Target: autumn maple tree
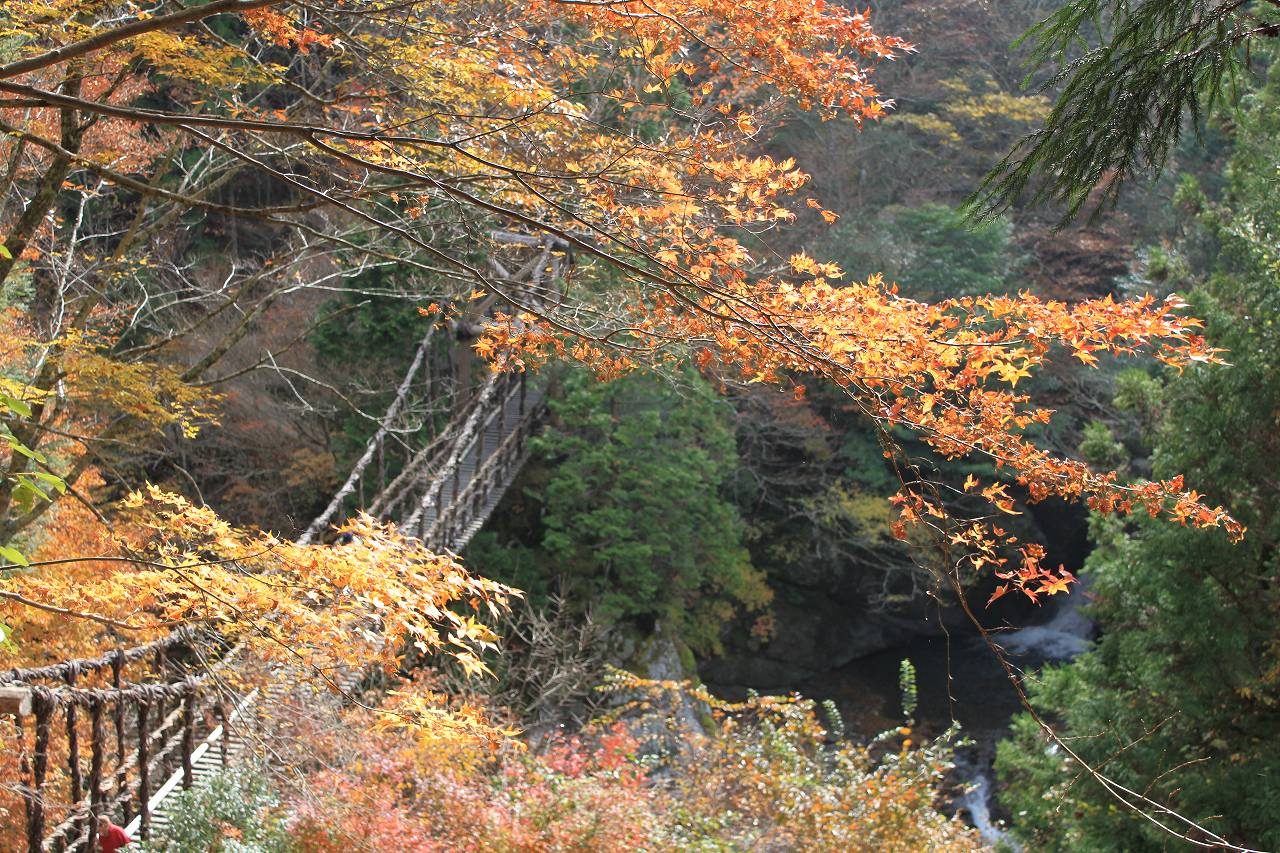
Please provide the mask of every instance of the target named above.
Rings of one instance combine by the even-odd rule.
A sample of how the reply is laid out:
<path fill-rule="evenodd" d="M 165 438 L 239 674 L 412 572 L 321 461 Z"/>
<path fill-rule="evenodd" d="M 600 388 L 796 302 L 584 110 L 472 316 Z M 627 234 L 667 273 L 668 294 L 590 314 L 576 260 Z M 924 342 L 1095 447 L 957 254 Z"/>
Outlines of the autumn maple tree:
<path fill-rule="evenodd" d="M 875 120 L 889 107 L 870 80 L 876 65 L 914 48 L 873 31 L 868 13 L 802 0 L 662 0 L 402 3 L 218 0 L 198 5 L 17 1 L 0 11 L 0 160 L 4 165 L 0 282 L 33 294 L 12 350 L 10 396 L 30 411 L 8 410 L 8 429 L 22 447 L 45 457 L 10 452 L 0 494 L 6 539 L 36 523 L 52 501 L 9 512 L 12 490 L 40 463 L 74 493 L 81 478 L 161 420 L 193 430 L 215 401 L 227 354 L 243 344 L 271 306 L 365 268 L 391 269 L 427 281 L 422 310 L 434 321 L 465 319 L 472 301 L 499 300 L 474 348 L 501 369 L 523 370 L 560 357 L 585 362 L 606 378 L 645 364 L 692 359 L 707 372 L 796 387 L 809 375 L 833 382 L 885 431 L 885 452 L 899 468 L 901 526 L 933 529 L 957 558 L 1034 597 L 1063 591 L 1070 579 L 999 528 L 1018 484 L 1033 501 L 1060 495 L 1108 511 L 1164 514 L 1181 523 L 1243 531 L 1222 509 L 1205 503 L 1178 478 L 1135 485 L 1040 449 L 1027 430 L 1052 418 L 1017 386 L 1055 354 L 1090 363 L 1147 349 L 1172 366 L 1217 358 L 1176 299 L 1055 303 L 1025 295 L 968 297 L 930 304 L 905 299 L 879 278 L 849 282 L 837 265 L 803 254 L 771 256 L 768 233 L 802 217 L 834 222 L 797 163 L 760 154 L 760 133 L 796 108 L 839 122 Z M 194 621 L 230 626 L 274 612 L 270 636 L 301 632 L 324 662 L 336 657 L 344 623 L 392 606 L 377 622 L 386 635 L 428 636 L 432 619 L 450 619 L 466 645 L 488 642 L 483 630 L 444 613 L 436 585 L 454 569 L 366 520 L 361 530 L 418 568 L 386 585 L 273 538 L 238 532 L 173 495 L 144 491 L 124 504 L 140 526 L 119 536 L 122 550 L 147 554 L 145 562 L 80 591 L 48 572 L 4 580 L 11 604 L 43 604 L 103 618 L 121 630 Z M 991 507 L 991 518 L 952 519 L 945 496 L 888 439 L 892 426 L 914 430 L 943 457 L 986 456 L 1008 473 L 1008 481 L 965 484 Z M 258 229 L 257 263 L 223 263 L 214 282 L 201 278 L 171 245 L 182 225 L 198 221 L 238 234 Z M 534 259 L 518 276 L 505 246 L 533 247 Z M 252 568 L 253 584 L 219 567 L 232 558 Z M 244 370 L 271 363 L 282 339 Z M 468 579 L 490 598 L 506 594 Z"/>

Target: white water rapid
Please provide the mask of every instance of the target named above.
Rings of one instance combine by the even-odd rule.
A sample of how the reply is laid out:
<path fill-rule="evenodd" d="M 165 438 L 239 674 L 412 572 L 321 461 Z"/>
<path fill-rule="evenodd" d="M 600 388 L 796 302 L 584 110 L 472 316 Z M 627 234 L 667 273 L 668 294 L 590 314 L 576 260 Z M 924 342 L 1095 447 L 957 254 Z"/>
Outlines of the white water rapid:
<path fill-rule="evenodd" d="M 1069 595 L 1054 602 L 1052 615 L 1046 621 L 998 636 L 997 641 L 1018 665 L 1028 667 L 1051 661 L 1058 662 L 1069 661 L 1087 650 L 1093 623 L 1080 611 L 1087 591 L 1086 582 L 1080 582 Z M 992 819 L 989 805 L 995 783 L 989 755 L 987 760 L 957 760 L 957 766 L 966 782 L 966 789 L 958 803 L 968 812 L 971 822 L 987 844 L 1014 851 L 1023 851 L 1022 847 Z"/>
<path fill-rule="evenodd" d="M 1092 624 L 1080 611 L 1088 586 L 1081 580 L 1067 596 L 1055 602 L 1055 611 L 1049 620 L 1041 624 L 1029 626 L 1000 636 L 998 641 L 1010 655 L 1031 657 L 1041 660 L 1063 661 L 1072 659 L 1087 650 Z"/>

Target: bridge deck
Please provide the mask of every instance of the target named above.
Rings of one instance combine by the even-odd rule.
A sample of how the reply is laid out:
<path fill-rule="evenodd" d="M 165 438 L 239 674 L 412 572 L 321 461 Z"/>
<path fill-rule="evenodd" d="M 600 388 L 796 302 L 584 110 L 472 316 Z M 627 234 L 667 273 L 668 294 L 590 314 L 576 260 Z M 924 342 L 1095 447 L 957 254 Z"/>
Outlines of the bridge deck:
<path fill-rule="evenodd" d="M 278 672 L 263 679 L 263 687 L 238 696 L 229 694 L 212 672 L 196 677 L 187 658 L 198 659 L 195 637 L 179 631 L 165 640 L 132 650 L 119 650 L 94 661 L 80 661 L 2 675 L 0 714 L 12 714 L 20 734 L 34 717 L 34 750 L 16 750 L 26 814 L 27 853 L 88 851 L 96 848 L 95 816 L 106 814 L 125 824 L 130 837 L 144 838 L 165 827 L 175 793 L 203 783 L 228 765 L 262 754 L 276 724 L 267 709 L 308 704 L 317 713 L 335 713 L 364 676 L 360 671 L 341 675 L 338 693 L 318 687 L 301 672 Z M 382 514 L 434 551 L 460 551 L 492 513 L 527 458 L 528 441 L 542 414 L 542 393 L 521 374 L 497 374 L 489 378 L 472 403 L 452 423 L 428 460 L 425 456 L 405 480 L 395 485 L 399 497 L 381 494 L 371 503 L 384 508 Z M 215 665 L 225 672 L 250 664 L 233 648 Z M 108 688 L 79 689 L 76 678 L 92 673 L 97 684 L 108 678 Z M 65 729 L 65 737 L 53 742 L 67 753 L 53 758 L 50 734 Z M 142 662 L 148 671 L 125 678 L 126 667 Z M 78 742 L 86 719 L 92 720 L 86 749 Z M 50 765 L 63 767 L 65 778 L 50 776 Z M 301 688 L 315 691 L 305 698 L 291 694 Z M 84 779 L 86 752 L 90 771 Z"/>

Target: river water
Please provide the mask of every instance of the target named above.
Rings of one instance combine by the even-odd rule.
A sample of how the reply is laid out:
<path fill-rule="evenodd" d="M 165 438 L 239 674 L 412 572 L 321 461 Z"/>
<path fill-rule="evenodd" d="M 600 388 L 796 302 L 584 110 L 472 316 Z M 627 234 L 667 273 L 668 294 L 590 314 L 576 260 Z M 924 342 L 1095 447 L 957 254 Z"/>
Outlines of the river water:
<path fill-rule="evenodd" d="M 994 777 L 991 766 L 997 742 L 1006 735 L 1011 717 L 1021 709 L 1017 694 L 991 650 L 974 629 L 955 629 L 947 636 L 921 637 L 881 653 L 860 659 L 797 686 L 798 692 L 810 698 L 833 701 L 842 714 L 849 733 L 866 737 L 903 724 L 899 682 L 900 661 L 907 659 L 915 666 L 918 697 L 917 726 L 923 736 L 937 736 L 957 720 L 973 745 L 957 751 L 957 781 L 963 784 L 954 802 L 990 845 L 1001 841 L 1017 850 L 992 816 Z M 1067 661 L 1086 649 L 1092 625 L 1079 609 L 1087 591 L 1080 585 L 1068 595 L 1051 600 L 1029 626 L 997 637 L 1014 665 L 1029 672 L 1049 661 Z"/>

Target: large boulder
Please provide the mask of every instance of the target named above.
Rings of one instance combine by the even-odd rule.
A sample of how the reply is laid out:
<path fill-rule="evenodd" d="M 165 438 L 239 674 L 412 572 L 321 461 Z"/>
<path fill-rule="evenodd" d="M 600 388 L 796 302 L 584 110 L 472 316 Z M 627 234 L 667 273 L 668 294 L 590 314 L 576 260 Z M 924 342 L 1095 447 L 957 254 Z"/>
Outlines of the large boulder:
<path fill-rule="evenodd" d="M 843 666 L 853 660 L 883 651 L 931 629 L 924 621 L 869 608 L 864 604 L 842 601 L 824 589 L 793 587 L 779 595 L 772 607 L 773 628 L 768 639 L 754 639 L 702 664 L 698 671 L 706 682 L 719 688 L 786 689 L 816 675 Z"/>
<path fill-rule="evenodd" d="M 655 683 L 687 682 L 698 684 L 699 678 L 694 659 L 688 647 L 658 625 L 652 636 L 629 639 L 621 645 L 615 658 L 621 662 L 621 668 L 647 681 L 655 682 L 654 686 L 614 692 L 608 704 L 618 710 L 616 715 L 639 745 L 641 755 L 681 756 L 690 744 L 700 741 L 712 732 L 713 726 L 710 710 L 705 704 L 679 691 L 669 689 Z"/>

